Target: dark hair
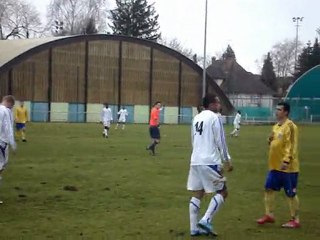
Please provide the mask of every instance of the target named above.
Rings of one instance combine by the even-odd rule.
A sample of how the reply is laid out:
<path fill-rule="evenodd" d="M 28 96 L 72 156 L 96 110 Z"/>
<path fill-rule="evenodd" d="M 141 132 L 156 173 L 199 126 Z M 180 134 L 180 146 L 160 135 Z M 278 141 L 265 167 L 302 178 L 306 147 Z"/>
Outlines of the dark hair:
<path fill-rule="evenodd" d="M 104 103 L 104 105 L 106 108 L 110 106 L 109 105 L 108 103 Z"/>
<path fill-rule="evenodd" d="M 284 111 L 288 113 L 289 116 L 290 112 L 290 104 L 286 102 L 280 102 L 276 105 L 278 106 L 282 106 Z"/>
<path fill-rule="evenodd" d="M 241 111 L 240 110 L 236 111 L 241 115 Z"/>
<path fill-rule="evenodd" d="M 161 103 L 160 101 L 156 101 L 154 104 L 154 106 L 158 104 L 162 104 Z"/>
<path fill-rule="evenodd" d="M 219 100 L 217 100 L 217 96 L 213 94 L 207 94 L 202 100 L 203 104 L 202 104 L 204 108 L 206 108 L 207 109 L 211 103 L 215 103 Z"/>
<path fill-rule="evenodd" d="M 199 114 L 203 109 L 203 106 L 201 104 L 197 106 L 197 110 Z"/>

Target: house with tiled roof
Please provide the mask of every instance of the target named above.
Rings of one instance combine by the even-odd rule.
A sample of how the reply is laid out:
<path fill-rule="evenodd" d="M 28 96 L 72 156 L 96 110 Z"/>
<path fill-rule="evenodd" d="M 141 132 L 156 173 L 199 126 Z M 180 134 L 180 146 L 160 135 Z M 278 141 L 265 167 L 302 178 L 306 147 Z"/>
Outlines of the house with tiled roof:
<path fill-rule="evenodd" d="M 221 60 L 212 59 L 212 64 L 207 68 L 207 72 L 220 87 L 227 96 L 235 108 L 252 107 L 269 108 L 273 108 L 273 102 L 272 97 L 276 93 L 272 90 L 261 81 L 260 76 L 247 71 L 237 62 L 235 56 L 231 55 L 232 56 L 223 56 Z"/>

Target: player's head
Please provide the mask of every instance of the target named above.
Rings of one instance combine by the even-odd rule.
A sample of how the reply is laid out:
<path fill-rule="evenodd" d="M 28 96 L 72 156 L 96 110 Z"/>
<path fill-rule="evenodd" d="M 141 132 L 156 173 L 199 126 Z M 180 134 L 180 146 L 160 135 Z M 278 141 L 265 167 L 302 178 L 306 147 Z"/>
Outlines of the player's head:
<path fill-rule="evenodd" d="M 156 101 L 158 102 L 155 102 L 154 107 L 158 109 L 160 109 L 162 105 L 160 101 Z"/>
<path fill-rule="evenodd" d="M 276 114 L 277 120 L 282 120 L 288 118 L 288 117 L 290 113 L 290 105 L 287 103 L 285 102 L 281 102 L 277 104 L 276 110 Z"/>
<path fill-rule="evenodd" d="M 15 100 L 14 96 L 10 95 L 6 95 L 8 96 L 4 96 L 2 99 L 2 105 L 3 105 L 8 108 L 11 109 L 12 109 L 15 104 Z"/>
<path fill-rule="evenodd" d="M 20 101 L 20 106 L 23 107 L 24 105 L 24 101 Z"/>
<path fill-rule="evenodd" d="M 125 108 L 125 106 L 122 106 L 123 111 Z"/>
<path fill-rule="evenodd" d="M 241 115 L 241 111 L 239 110 L 236 112 Z"/>
<path fill-rule="evenodd" d="M 109 106 L 109 104 L 108 103 L 104 103 L 105 108 L 108 108 Z"/>
<path fill-rule="evenodd" d="M 218 97 L 216 95 L 212 94 L 207 94 L 203 99 L 203 107 L 208 110 L 210 110 L 214 112 L 218 112 L 218 111 L 221 107 L 220 101 Z"/>

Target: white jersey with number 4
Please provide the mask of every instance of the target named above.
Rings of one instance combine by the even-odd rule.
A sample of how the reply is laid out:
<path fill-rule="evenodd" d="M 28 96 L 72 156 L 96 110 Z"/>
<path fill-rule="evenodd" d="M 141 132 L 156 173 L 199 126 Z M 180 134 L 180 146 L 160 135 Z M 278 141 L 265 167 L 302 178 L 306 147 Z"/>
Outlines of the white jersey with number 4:
<path fill-rule="evenodd" d="M 222 161 L 228 161 L 230 158 L 226 145 L 224 137 L 224 131 L 222 123 L 220 120 L 218 115 L 213 112 L 209 110 L 205 110 L 200 113 L 194 117 L 192 125 L 192 132 L 191 130 L 192 138 L 192 145 L 193 149 L 191 157 L 191 166 L 200 165 L 222 165 Z"/>
<path fill-rule="evenodd" d="M 118 112 L 119 118 L 119 122 L 126 122 L 126 118 L 128 115 L 128 113 L 126 109 L 122 109 Z"/>

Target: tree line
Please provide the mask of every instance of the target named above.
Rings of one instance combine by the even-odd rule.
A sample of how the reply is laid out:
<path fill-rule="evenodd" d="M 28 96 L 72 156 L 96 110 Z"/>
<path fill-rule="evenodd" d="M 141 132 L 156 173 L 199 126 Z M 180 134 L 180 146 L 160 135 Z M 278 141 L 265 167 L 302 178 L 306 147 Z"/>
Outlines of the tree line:
<path fill-rule="evenodd" d="M 42 25 L 40 14 L 33 3 L 25 0 L 0 0 L 0 40 L 16 38 L 30 38 L 50 35 L 57 36 L 87 34 L 104 33 L 136 37 L 158 42 L 171 48 L 181 53 L 187 57 L 198 63 L 202 63 L 204 57 L 196 55 L 191 48 L 185 48 L 181 42 L 176 38 L 168 39 L 161 36 L 159 20 L 159 15 L 156 11 L 154 3 L 149 2 L 146 0 L 115 0 L 116 8 L 110 9 L 108 0 L 51 0 L 47 8 L 46 19 L 46 23 Z M 263 60 L 263 66 L 261 72 L 261 80 L 268 86 L 276 91 L 280 86 L 279 82 L 285 78 L 288 84 L 289 84 L 311 68 L 320 64 L 320 48 L 317 38 L 314 43 L 309 42 L 304 48 L 300 42 L 296 45 L 295 40 L 285 40 L 275 44 Z M 225 53 L 220 53 L 214 58 L 223 59 L 225 54 L 235 54 L 229 45 Z M 299 54 L 297 63 L 295 63 L 295 55 L 296 47 Z M 208 66 L 211 62 L 212 56 L 206 56 Z M 285 88 L 288 86 L 281 86 Z"/>

